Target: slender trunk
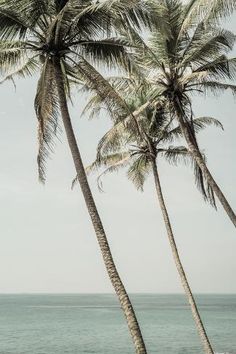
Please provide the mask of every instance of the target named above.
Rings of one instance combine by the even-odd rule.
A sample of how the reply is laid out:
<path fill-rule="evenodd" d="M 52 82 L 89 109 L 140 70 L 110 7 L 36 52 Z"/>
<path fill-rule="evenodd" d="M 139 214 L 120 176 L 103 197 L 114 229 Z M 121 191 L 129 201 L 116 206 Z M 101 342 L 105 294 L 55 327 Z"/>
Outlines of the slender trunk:
<path fill-rule="evenodd" d="M 128 295 L 117 271 L 111 252 L 105 232 L 89 186 L 87 178 L 79 150 L 73 130 L 72 124 L 70 118 L 64 86 L 62 70 L 58 62 L 55 66 L 56 79 L 58 91 L 61 113 L 67 138 L 73 159 L 79 182 L 85 201 L 89 213 L 97 238 L 97 239 L 108 275 L 120 302 L 123 311 L 125 315 L 130 332 L 134 343 L 135 349 L 137 354 L 145 354 L 147 353 L 138 322 L 132 305 Z"/>
<path fill-rule="evenodd" d="M 178 109 L 176 109 L 177 117 L 182 133 L 184 136 L 187 143 L 189 149 L 192 155 L 202 172 L 206 180 L 211 187 L 215 194 L 218 198 L 224 209 L 234 225 L 236 228 L 236 215 L 230 205 L 223 193 L 211 174 L 203 158 L 201 153 L 198 148 L 193 142 L 191 138 L 191 134 L 189 130 L 184 121 L 183 117 L 181 113 Z"/>
<path fill-rule="evenodd" d="M 178 271 L 184 290 L 189 302 L 194 320 L 200 337 L 203 344 L 204 350 L 206 354 L 214 354 L 214 353 L 209 340 L 200 316 L 195 300 L 190 287 L 183 267 L 181 262 L 176 243 L 174 237 L 171 225 L 169 216 L 167 210 L 162 192 L 160 181 L 157 168 L 156 161 L 152 158 L 152 166 L 156 189 L 160 207 L 162 212 L 168 237 L 176 267 Z"/>

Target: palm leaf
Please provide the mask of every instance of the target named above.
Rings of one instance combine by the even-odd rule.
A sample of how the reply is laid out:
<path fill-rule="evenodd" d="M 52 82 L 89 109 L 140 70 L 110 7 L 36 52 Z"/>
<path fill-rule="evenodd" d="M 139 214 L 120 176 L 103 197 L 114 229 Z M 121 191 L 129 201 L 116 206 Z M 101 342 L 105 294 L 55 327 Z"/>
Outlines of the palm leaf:
<path fill-rule="evenodd" d="M 216 30 L 212 31 L 206 28 L 206 30 L 201 32 L 202 34 L 198 41 L 195 41 L 194 45 L 190 48 L 185 55 L 181 65 L 185 66 L 190 63 L 193 65 L 203 65 L 213 58 L 218 57 L 221 53 L 231 49 L 235 41 L 235 36 L 232 32 L 221 29 L 217 31 Z"/>
<path fill-rule="evenodd" d="M 205 200 L 209 202 L 212 206 L 216 208 L 215 200 L 213 191 L 204 178 L 204 177 L 200 168 L 199 168 L 191 154 L 186 147 L 181 146 L 179 147 L 170 147 L 167 149 L 160 149 L 159 155 L 160 154 L 170 163 L 176 166 L 180 163 L 184 163 L 186 165 L 190 165 L 194 170 L 195 182 L 204 199 Z"/>
<path fill-rule="evenodd" d="M 209 62 L 206 64 L 197 68 L 194 72 L 207 72 L 209 77 L 212 79 L 216 78 L 217 79 L 228 79 L 232 80 L 236 78 L 236 58 L 227 58 L 224 54 L 213 61 Z"/>
<path fill-rule="evenodd" d="M 125 39 L 119 38 L 110 38 L 106 39 L 92 41 L 83 41 L 79 44 L 80 52 L 82 56 L 86 57 L 89 61 L 95 64 L 102 64 L 106 66 L 110 69 L 116 65 L 124 68 L 128 71 L 132 72 L 133 64 L 125 48 L 129 43 Z"/>
<path fill-rule="evenodd" d="M 118 153 L 112 154 L 104 156 L 100 156 L 100 158 L 95 160 L 95 161 L 86 168 L 86 173 L 89 174 L 92 172 L 96 171 L 101 168 L 105 168 L 105 170 L 98 176 L 97 181 L 100 191 L 102 191 L 102 177 L 106 175 L 108 173 L 116 172 L 120 169 L 126 167 L 129 163 L 131 158 L 131 154 L 128 152 L 120 152 Z M 77 176 L 72 182 L 72 190 L 78 181 Z"/>
<path fill-rule="evenodd" d="M 143 190 L 144 183 L 149 172 L 150 172 L 151 168 L 150 160 L 145 157 L 147 156 L 142 155 L 135 159 L 134 161 L 129 168 L 127 174 L 128 177 L 138 190 Z"/>
<path fill-rule="evenodd" d="M 228 16 L 233 12 L 236 7 L 236 1 L 234 0 L 190 0 L 186 6 L 184 20 L 182 24 L 180 34 L 182 34 L 191 27 L 192 23 L 196 22 L 196 19 L 199 19 L 206 23 L 214 21 L 218 22 L 220 18 Z"/>
<path fill-rule="evenodd" d="M 221 129 L 224 130 L 224 128 L 221 122 L 218 120 L 212 117 L 198 117 L 200 118 L 196 118 L 193 120 L 194 130 L 197 133 L 209 126 L 212 125 Z"/>
<path fill-rule="evenodd" d="M 9 72 L 0 82 L 1 83 L 7 80 L 13 80 L 18 77 L 21 78 L 25 78 L 29 76 L 32 76 L 37 71 L 39 67 L 38 61 L 35 57 L 31 57 L 33 58 L 30 58 L 20 66 L 12 72 Z"/>
<path fill-rule="evenodd" d="M 200 83 L 198 86 L 201 91 L 202 89 L 202 92 L 206 94 L 206 93 L 210 92 L 217 96 L 222 93 L 223 93 L 227 90 L 231 91 L 231 92 L 236 98 L 236 85 L 231 84 L 221 83 L 217 81 L 207 81 Z"/>
<path fill-rule="evenodd" d="M 47 59 L 44 64 L 40 78 L 38 82 L 38 86 L 35 101 L 35 109 L 38 120 L 38 133 L 39 149 L 37 161 L 38 161 L 39 180 L 42 182 L 45 182 L 46 176 L 46 161 L 49 155 L 53 150 L 54 143 L 53 142 L 53 138 L 57 135 L 58 125 L 58 99 L 55 78 L 54 68 L 53 64 L 50 59 Z"/>
<path fill-rule="evenodd" d="M 17 68 L 28 60 L 27 59 L 25 48 L 26 48 L 26 43 L 22 41 L 0 41 L 0 69 L 2 73 L 8 73 L 9 70 L 13 70 Z"/>

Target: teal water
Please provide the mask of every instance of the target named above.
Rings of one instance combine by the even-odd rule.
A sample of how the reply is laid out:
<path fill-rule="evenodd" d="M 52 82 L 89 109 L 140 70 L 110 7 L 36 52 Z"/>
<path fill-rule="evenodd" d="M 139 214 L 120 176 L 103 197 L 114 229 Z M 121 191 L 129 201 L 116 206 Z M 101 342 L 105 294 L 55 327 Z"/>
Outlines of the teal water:
<path fill-rule="evenodd" d="M 0 354 L 86 354 L 90 353 L 105 354 L 133 354 L 133 349 L 123 316 L 115 297 L 111 295 L 0 295 Z M 183 296 L 179 295 L 133 295 L 132 300 L 139 318 L 149 353 L 188 354 L 200 354 L 202 351 L 190 312 Z M 216 353 L 225 353 L 236 354 L 236 295 L 198 295 L 197 300 L 202 316 Z"/>

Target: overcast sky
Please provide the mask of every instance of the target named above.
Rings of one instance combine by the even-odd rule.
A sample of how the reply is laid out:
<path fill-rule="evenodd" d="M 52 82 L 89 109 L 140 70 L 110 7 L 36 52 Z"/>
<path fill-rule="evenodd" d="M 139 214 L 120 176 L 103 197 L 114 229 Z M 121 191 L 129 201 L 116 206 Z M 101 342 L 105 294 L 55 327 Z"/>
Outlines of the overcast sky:
<path fill-rule="evenodd" d="M 40 185 L 37 178 L 36 156 L 37 152 L 37 123 L 33 107 L 33 103 L 36 87 L 36 78 L 18 82 L 16 92 L 11 82 L 0 86 L 1 95 L 0 118 L 0 220 L 0 293 L 53 292 L 103 293 L 112 291 L 99 251 L 96 239 L 79 188 L 71 192 L 70 185 L 75 173 L 69 150 L 63 134 L 57 144 L 54 154 L 48 164 L 46 186 Z M 90 182 L 108 237 L 114 257 L 122 278 L 129 292 L 175 293 L 182 292 L 177 272 L 173 262 L 156 197 L 152 177 L 148 179 L 144 193 L 137 192 L 132 184 L 126 178 L 124 173 L 107 176 L 104 181 L 105 193 L 99 193 L 96 184 L 96 176 L 90 177 Z M 159 171 L 179 251 L 192 288 L 197 293 L 236 293 L 235 275 L 236 271 L 236 234 L 235 229 L 220 206 L 218 212 L 204 203 L 193 181 L 192 171 L 186 167 L 173 167 L 161 161 Z M 209 167 L 231 204 L 236 210 L 236 166 L 235 162 L 236 144 L 236 102 L 229 93 L 220 98 L 194 99 L 195 111 L 198 115 L 213 116 L 221 120 L 225 128 L 224 132 L 216 128 L 209 128 L 198 136 L 200 144 L 207 154 Z M 86 165 L 92 161 L 95 155 L 96 143 L 109 126 L 107 118 L 91 121 L 79 117 L 85 102 L 83 97 L 76 96 L 75 105 L 71 109 L 71 115 L 81 151 Z"/>

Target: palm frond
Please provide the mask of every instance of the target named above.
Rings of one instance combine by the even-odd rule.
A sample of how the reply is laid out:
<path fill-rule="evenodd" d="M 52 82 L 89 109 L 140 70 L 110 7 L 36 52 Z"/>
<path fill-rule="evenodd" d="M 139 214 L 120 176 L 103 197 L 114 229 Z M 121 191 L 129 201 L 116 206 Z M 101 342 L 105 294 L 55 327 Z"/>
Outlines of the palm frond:
<path fill-rule="evenodd" d="M 180 163 L 182 163 L 186 165 L 190 165 L 193 169 L 194 170 L 195 182 L 205 201 L 208 201 L 212 206 L 216 208 L 215 200 L 213 191 L 206 181 L 203 175 L 201 170 L 196 163 L 192 155 L 188 150 L 186 147 L 181 146 L 177 147 L 170 147 L 167 149 L 160 149 L 159 155 L 160 154 L 170 163 L 176 166 Z"/>
<path fill-rule="evenodd" d="M 196 118 L 193 120 L 194 130 L 197 133 L 203 130 L 207 127 L 212 125 L 221 129 L 224 130 L 224 128 L 221 122 L 218 120 L 212 117 L 198 117 L 200 118 Z"/>
<path fill-rule="evenodd" d="M 192 163 L 192 159 L 191 155 L 186 147 L 182 146 L 169 146 L 169 147 L 165 149 L 163 148 L 158 149 L 157 151 L 159 156 L 164 157 L 168 162 L 168 163 L 172 164 L 176 166 L 180 163 L 182 163 L 185 165 Z"/>
<path fill-rule="evenodd" d="M 213 190 L 204 178 L 203 174 L 196 162 L 194 162 L 194 166 L 195 182 L 205 201 L 209 202 L 216 210 L 216 204 Z"/>
<path fill-rule="evenodd" d="M 232 49 L 236 37 L 232 32 L 221 29 L 217 30 L 216 29 L 212 30 L 206 28 L 202 33 L 199 39 L 195 41 L 193 46 L 189 48 L 189 49 L 185 55 L 181 65 L 185 66 L 191 63 L 191 65 L 203 65 L 207 64 L 209 60 L 212 60 L 212 58 L 219 57 L 223 53 L 227 52 L 227 51 Z"/>
<path fill-rule="evenodd" d="M 199 89 L 205 94 L 206 94 L 209 92 L 215 95 L 216 96 L 218 96 L 228 90 L 236 97 L 236 85 L 231 84 L 221 83 L 217 81 L 204 81 L 198 85 Z"/>
<path fill-rule="evenodd" d="M 2 75 L 7 74 L 10 70 L 14 70 L 16 69 L 24 63 L 28 61 L 28 59 L 26 55 L 25 46 L 26 46 L 25 42 L 21 41 L 0 41 L 0 71 Z"/>
<path fill-rule="evenodd" d="M 10 11 L 1 7 L 0 8 L 0 35 L 1 39 L 7 40 L 10 41 L 16 38 L 23 39 L 28 29 L 27 25 L 19 18 L 13 13 Z"/>
<path fill-rule="evenodd" d="M 217 20 L 223 17 L 228 16 L 235 10 L 236 6 L 235 0 L 208 0 L 207 2 L 203 0 L 191 0 L 188 6 L 188 10 L 186 18 L 186 23 L 191 17 L 198 16 L 206 18 L 204 19 L 209 19 L 209 18 Z"/>
<path fill-rule="evenodd" d="M 39 179 L 41 182 L 45 182 L 46 176 L 46 161 L 49 155 L 53 150 L 53 138 L 57 135 L 58 127 L 58 99 L 56 85 L 55 80 L 55 76 L 53 64 L 50 59 L 47 59 L 44 64 L 39 81 L 38 82 L 37 92 L 35 100 L 35 109 L 38 120 L 38 133 L 39 149 L 37 161 L 38 161 L 38 165 Z"/>
<path fill-rule="evenodd" d="M 102 179 L 106 174 L 110 173 L 117 172 L 121 169 L 125 167 L 130 163 L 129 158 L 129 157 L 125 158 L 122 158 L 124 159 L 120 160 L 106 168 L 98 177 L 97 180 L 97 184 L 100 191 L 101 193 L 103 190 L 103 183 Z"/>
<path fill-rule="evenodd" d="M 101 111 L 104 108 L 106 111 L 106 107 L 103 107 L 103 101 L 99 95 L 95 95 L 91 97 L 90 98 L 87 103 L 83 109 L 81 113 L 81 117 L 85 116 L 89 118 L 87 119 L 99 118 Z"/>
<path fill-rule="evenodd" d="M 180 33 L 182 34 L 188 30 L 194 22 L 195 24 L 197 20 L 203 21 L 205 24 L 214 22 L 218 23 L 221 18 L 228 16 L 236 9 L 236 4 L 235 0 L 207 0 L 209 1 L 201 0 L 190 0 L 186 5 L 184 20 L 182 24 Z"/>
<path fill-rule="evenodd" d="M 132 157 L 130 153 L 126 151 L 122 152 L 121 152 L 104 156 L 100 156 L 98 160 L 98 158 L 91 164 L 86 168 L 86 173 L 89 174 L 92 172 L 96 171 L 99 169 L 103 168 L 105 169 L 101 172 L 97 178 L 97 182 L 99 190 L 102 191 L 103 183 L 102 184 L 102 179 L 106 174 L 114 172 L 118 172 L 121 169 L 125 167 L 129 164 Z M 72 190 L 78 181 L 77 177 L 75 177 L 72 183 Z"/>
<path fill-rule="evenodd" d="M 145 180 L 151 169 L 151 167 L 150 160 L 146 158 L 147 157 L 143 155 L 139 155 L 134 161 L 131 165 L 128 170 L 127 175 L 130 181 L 134 184 L 137 189 L 142 191 L 143 189 L 144 184 Z"/>
<path fill-rule="evenodd" d="M 232 80 L 236 78 L 236 58 L 227 58 L 224 54 L 213 61 L 209 62 L 206 64 L 197 68 L 194 72 L 206 72 L 208 73 L 208 77 L 212 79 L 227 79 Z"/>
<path fill-rule="evenodd" d="M 79 44 L 80 52 L 83 56 L 96 65 L 100 65 L 102 64 L 106 66 L 110 69 L 116 66 L 123 68 L 131 73 L 133 70 L 134 64 L 130 57 L 130 55 L 126 49 L 130 44 L 125 39 L 119 38 L 110 38 L 106 39 L 92 41 L 83 41 Z"/>
<path fill-rule="evenodd" d="M 0 0 L 0 37 L 6 40 L 11 40 L 15 38 L 23 39 L 30 30 L 34 33 L 38 33 L 36 29 L 36 25 L 43 16 L 52 14 L 52 10 L 51 1 L 41 0 L 36 1 L 34 0 L 18 0 L 17 2 L 13 0 Z"/>
<path fill-rule="evenodd" d="M 124 0 L 102 0 L 104 1 L 93 3 L 90 7 L 90 11 L 95 13 L 99 10 L 108 15 L 114 19 L 121 25 L 121 23 L 131 24 L 137 28 L 141 30 L 141 26 L 147 26 L 151 27 L 151 24 L 154 19 L 152 16 L 152 11 L 151 2 L 144 1 L 140 0 L 131 0 L 128 2 Z M 85 10 L 88 11 L 88 9 Z"/>
<path fill-rule="evenodd" d="M 127 162 L 131 157 L 131 154 L 127 151 L 123 151 L 121 152 L 120 152 L 103 156 L 99 156 L 93 163 L 86 168 L 86 173 L 89 174 L 94 171 L 100 168 L 114 167 L 122 165 L 122 164 Z"/>
<path fill-rule="evenodd" d="M 15 78 L 26 78 L 26 77 L 34 75 L 35 73 L 39 68 L 39 66 L 37 58 L 33 57 L 31 58 L 30 58 L 20 66 L 12 72 L 9 72 L 5 77 L 4 76 L 0 82 L 1 83 L 7 80 L 13 80 L 13 82 Z"/>
<path fill-rule="evenodd" d="M 133 91 L 137 90 L 137 83 L 136 76 L 131 75 L 127 76 L 113 76 L 107 77 L 107 81 L 113 86 L 120 95 L 127 97 L 130 93 L 131 92 L 135 92 Z"/>
<path fill-rule="evenodd" d="M 194 131 L 196 134 L 203 130 L 207 127 L 212 125 L 213 126 L 220 128 L 223 130 L 224 129 L 222 123 L 218 120 L 212 117 L 197 117 L 199 118 L 194 118 L 192 121 Z M 183 138 L 183 135 L 180 126 L 178 126 L 171 129 L 166 129 L 162 131 L 161 138 L 161 142 L 170 143 L 171 143 L 178 139 Z"/>
<path fill-rule="evenodd" d="M 127 115 L 127 107 L 125 102 L 117 92 L 101 74 L 86 60 L 81 56 L 79 62 L 73 69 L 78 72 L 82 79 L 91 90 L 100 96 L 104 103 L 108 108 L 110 112 L 113 112 L 113 116 L 115 115 L 115 111 L 119 112 L 120 115 L 124 114 L 125 111 Z"/>
<path fill-rule="evenodd" d="M 127 138 L 127 134 L 124 123 L 120 122 L 116 124 L 110 129 L 108 131 L 100 140 L 97 147 L 97 159 L 100 160 L 101 156 L 105 156 L 111 153 L 113 153 L 119 151 L 125 144 L 125 142 Z"/>

